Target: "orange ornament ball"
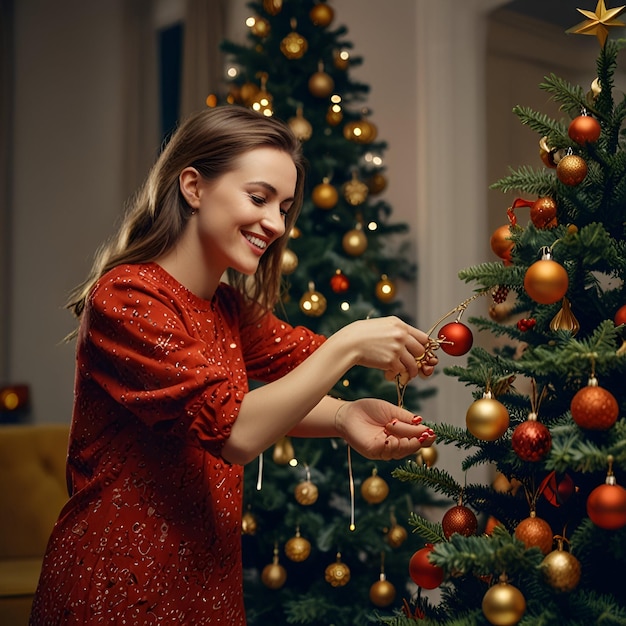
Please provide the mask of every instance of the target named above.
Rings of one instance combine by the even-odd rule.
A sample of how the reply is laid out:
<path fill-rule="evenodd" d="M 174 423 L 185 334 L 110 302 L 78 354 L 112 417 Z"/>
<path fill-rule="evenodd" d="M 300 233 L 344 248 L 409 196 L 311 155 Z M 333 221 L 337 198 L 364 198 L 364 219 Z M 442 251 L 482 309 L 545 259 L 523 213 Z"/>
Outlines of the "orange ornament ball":
<path fill-rule="evenodd" d="M 516 526 L 514 534 L 516 538 L 523 542 L 527 548 L 538 547 L 545 556 L 552 551 L 553 545 L 553 531 L 549 524 L 544 520 L 531 513 L 532 515 L 523 520 Z"/>
<path fill-rule="evenodd" d="M 584 180 L 587 174 L 588 170 L 587 164 L 583 158 L 577 155 L 565 155 L 558 163 L 556 169 L 557 178 L 564 184 L 568 186 L 577 186 Z"/>
<path fill-rule="evenodd" d="M 583 145 L 596 142 L 599 138 L 601 133 L 601 127 L 598 121 L 590 115 L 580 115 L 572 120 L 568 128 L 568 134 L 571 139 L 577 143 Z"/>
<path fill-rule="evenodd" d="M 570 406 L 572 418 L 576 424 L 582 428 L 590 430 L 607 430 L 612 427 L 619 415 L 619 406 L 614 396 L 607 390 L 597 385 L 597 381 L 595 384 L 591 384 L 579 390 L 572 399 Z"/>
<path fill-rule="evenodd" d="M 530 298 L 540 304 L 552 304 L 562 299 L 565 295 L 569 286 L 568 274 L 564 268 L 558 263 L 550 259 L 542 259 L 532 264 L 527 270 L 524 279 L 524 287 Z"/>
<path fill-rule="evenodd" d="M 511 264 L 511 252 L 514 246 L 514 242 L 510 239 L 511 233 L 509 225 L 504 225 L 497 228 L 493 233 L 490 240 L 490 244 L 493 251 L 497 256 L 504 260 L 505 264 Z"/>
<path fill-rule="evenodd" d="M 553 198 L 549 197 L 541 197 L 536 200 L 531 207 L 530 212 L 530 218 L 533 224 L 538 228 L 552 228 L 558 225 L 556 216 L 557 210 L 557 205 Z"/>
<path fill-rule="evenodd" d="M 626 526 L 626 489 L 616 484 L 604 484 L 595 488 L 589 495 L 587 501 L 587 513 L 592 522 L 597 526 L 607 530 L 615 530 Z"/>

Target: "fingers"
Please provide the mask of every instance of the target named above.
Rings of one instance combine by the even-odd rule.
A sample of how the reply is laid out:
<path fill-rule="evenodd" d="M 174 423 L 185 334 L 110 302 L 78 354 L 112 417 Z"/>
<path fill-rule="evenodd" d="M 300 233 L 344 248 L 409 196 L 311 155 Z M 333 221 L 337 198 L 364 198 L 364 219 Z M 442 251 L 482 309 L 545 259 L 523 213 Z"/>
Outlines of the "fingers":
<path fill-rule="evenodd" d="M 435 440 L 435 434 L 426 433 L 425 437 L 417 439 L 415 438 L 408 439 L 404 438 L 399 439 L 390 435 L 385 441 L 384 449 L 381 452 L 380 456 L 382 460 L 389 460 L 393 459 L 398 460 L 417 453 L 422 448 L 431 446 Z"/>
<path fill-rule="evenodd" d="M 430 438 L 434 438 L 435 434 L 431 428 L 422 424 L 422 416 L 412 416 L 410 423 L 397 418 L 386 424 L 385 431 L 387 435 L 399 438 L 416 439 L 421 443 L 425 442 Z"/>

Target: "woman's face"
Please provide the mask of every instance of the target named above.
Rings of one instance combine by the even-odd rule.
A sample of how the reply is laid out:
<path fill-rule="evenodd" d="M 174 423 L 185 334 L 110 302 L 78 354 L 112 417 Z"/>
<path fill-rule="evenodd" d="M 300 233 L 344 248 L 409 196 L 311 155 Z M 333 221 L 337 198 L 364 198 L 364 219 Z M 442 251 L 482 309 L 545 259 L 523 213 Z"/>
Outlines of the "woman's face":
<path fill-rule="evenodd" d="M 248 276 L 256 271 L 260 258 L 274 241 L 284 234 L 286 215 L 293 203 L 297 177 L 296 168 L 290 155 L 278 149 L 267 147 L 261 147 L 246 153 L 237 160 L 235 168 L 215 181 L 198 180 L 197 228 L 203 255 L 210 268 L 223 272 L 229 267 Z"/>

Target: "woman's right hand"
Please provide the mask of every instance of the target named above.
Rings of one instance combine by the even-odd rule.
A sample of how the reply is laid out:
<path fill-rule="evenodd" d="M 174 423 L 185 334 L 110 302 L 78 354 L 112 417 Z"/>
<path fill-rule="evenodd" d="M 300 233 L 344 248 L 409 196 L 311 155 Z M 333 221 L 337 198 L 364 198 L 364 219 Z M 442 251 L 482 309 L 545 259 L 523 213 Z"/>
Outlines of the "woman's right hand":
<path fill-rule="evenodd" d="M 355 351 L 355 364 L 383 370 L 387 379 L 392 380 L 399 375 L 412 378 L 419 374 L 430 376 L 439 359 L 429 350 L 430 340 L 426 333 L 393 316 L 355 321 L 341 329 L 332 336 L 346 344 L 346 349 Z"/>

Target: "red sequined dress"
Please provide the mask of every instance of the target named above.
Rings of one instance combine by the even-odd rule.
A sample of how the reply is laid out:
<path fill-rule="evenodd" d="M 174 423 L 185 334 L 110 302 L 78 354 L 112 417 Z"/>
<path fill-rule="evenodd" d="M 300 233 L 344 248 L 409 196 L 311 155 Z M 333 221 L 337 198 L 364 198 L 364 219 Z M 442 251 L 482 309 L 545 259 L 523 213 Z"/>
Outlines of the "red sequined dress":
<path fill-rule="evenodd" d="M 321 344 L 324 338 L 300 327 L 293 328 L 269 314 L 253 324 L 241 324 L 239 294 L 222 283 L 211 301 L 197 298 L 155 263 L 119 266 L 100 279 L 85 308 L 78 339 L 74 411 L 68 453 L 68 482 L 72 496 L 60 515 L 49 542 L 31 617 L 31 626 L 115 624 L 134 626 L 148 624 L 220 624 L 238 626 L 245 624 L 242 588 L 241 538 L 242 466 L 228 464 L 219 456 L 251 379 L 271 382 L 296 366 Z"/>

